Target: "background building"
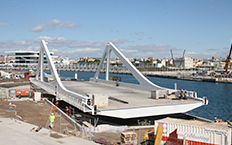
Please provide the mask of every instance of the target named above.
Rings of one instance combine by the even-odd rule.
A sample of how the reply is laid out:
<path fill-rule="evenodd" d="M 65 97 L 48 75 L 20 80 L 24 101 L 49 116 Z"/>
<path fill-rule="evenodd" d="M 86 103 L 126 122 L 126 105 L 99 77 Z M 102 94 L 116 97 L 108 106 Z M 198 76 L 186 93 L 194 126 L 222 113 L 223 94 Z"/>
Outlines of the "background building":
<path fill-rule="evenodd" d="M 15 58 L 14 63 L 23 64 L 36 64 L 38 63 L 39 55 L 40 51 L 6 51 L 5 53 L 9 55 L 10 56 Z M 44 62 L 47 63 L 45 54 L 44 57 Z M 54 53 L 55 52 L 50 52 L 51 57 Z"/>
<path fill-rule="evenodd" d="M 193 59 L 189 57 L 183 57 L 185 58 L 181 57 L 179 58 L 175 58 L 174 61 L 174 65 L 177 67 L 189 68 L 193 68 Z"/>

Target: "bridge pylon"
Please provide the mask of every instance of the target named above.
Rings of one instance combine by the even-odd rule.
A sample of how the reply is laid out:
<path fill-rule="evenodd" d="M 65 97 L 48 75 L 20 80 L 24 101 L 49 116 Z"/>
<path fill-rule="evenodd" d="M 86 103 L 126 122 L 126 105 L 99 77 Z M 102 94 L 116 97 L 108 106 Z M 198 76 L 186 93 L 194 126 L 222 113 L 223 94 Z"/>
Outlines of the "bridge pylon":
<path fill-rule="evenodd" d="M 109 79 L 109 73 L 110 57 L 112 50 L 114 53 L 121 61 L 132 74 L 139 83 L 138 88 L 139 88 L 143 90 L 149 90 L 147 91 L 156 90 L 166 90 L 168 89 L 157 85 L 153 83 L 149 80 L 133 65 L 120 51 L 112 42 L 109 42 L 106 46 L 105 50 L 103 54 L 98 68 L 96 73 L 95 74 L 94 78 L 91 78 L 91 81 L 99 81 L 98 76 L 99 78 L 100 71 L 104 63 L 105 59 L 106 59 L 107 64 L 106 65 L 106 73 L 105 80 L 108 81 Z"/>
<path fill-rule="evenodd" d="M 56 96 L 56 99 L 65 101 L 66 102 L 76 107 L 84 112 L 89 112 L 93 114 L 96 112 L 97 107 L 93 105 L 89 102 L 91 102 L 91 98 L 82 95 L 71 91 L 65 88 L 62 83 L 56 69 L 54 64 L 47 46 L 47 43 L 43 40 L 41 41 L 40 50 L 39 59 L 37 67 L 36 76 L 35 78 L 30 78 L 31 83 L 32 83 L 37 86 L 48 92 L 48 93 L 53 95 Z M 52 83 L 43 81 L 44 74 L 43 70 L 44 66 L 44 55 L 46 56 L 46 60 L 50 69 L 51 74 L 54 80 Z"/>

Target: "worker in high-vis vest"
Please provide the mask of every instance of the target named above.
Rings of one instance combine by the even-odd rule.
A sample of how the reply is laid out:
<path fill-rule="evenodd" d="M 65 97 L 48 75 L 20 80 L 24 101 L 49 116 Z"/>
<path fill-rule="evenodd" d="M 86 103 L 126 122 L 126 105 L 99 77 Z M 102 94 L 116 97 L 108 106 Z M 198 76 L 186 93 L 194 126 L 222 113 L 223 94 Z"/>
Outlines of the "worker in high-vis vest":
<path fill-rule="evenodd" d="M 50 128 L 52 129 L 54 126 L 55 117 L 53 113 L 51 113 L 50 118 Z"/>
<path fill-rule="evenodd" d="M 218 120 L 216 116 L 214 122 L 217 123 L 218 123 Z"/>

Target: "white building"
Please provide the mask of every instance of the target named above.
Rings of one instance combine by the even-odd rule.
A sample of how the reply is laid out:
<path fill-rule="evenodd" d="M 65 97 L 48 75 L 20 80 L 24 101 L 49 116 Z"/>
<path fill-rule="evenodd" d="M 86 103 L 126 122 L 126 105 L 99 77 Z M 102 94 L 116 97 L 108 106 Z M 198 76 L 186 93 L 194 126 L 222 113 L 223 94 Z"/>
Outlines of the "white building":
<path fill-rule="evenodd" d="M 8 56 L 12 56 L 15 57 L 15 63 L 18 64 L 36 64 L 38 63 L 39 55 L 40 51 L 6 51 L 5 53 L 10 55 Z M 44 57 L 44 62 L 47 63 L 45 54 Z M 50 52 L 50 55 L 53 55 L 54 53 L 55 52 Z"/>
<path fill-rule="evenodd" d="M 174 65 L 177 67 L 189 68 L 193 68 L 193 59 L 189 57 L 183 57 L 185 58 L 179 57 L 181 58 L 175 58 L 174 61 Z"/>
<path fill-rule="evenodd" d="M 66 58 L 62 59 L 60 63 L 60 64 L 65 65 L 69 65 L 70 64 L 70 60 L 67 56 Z"/>

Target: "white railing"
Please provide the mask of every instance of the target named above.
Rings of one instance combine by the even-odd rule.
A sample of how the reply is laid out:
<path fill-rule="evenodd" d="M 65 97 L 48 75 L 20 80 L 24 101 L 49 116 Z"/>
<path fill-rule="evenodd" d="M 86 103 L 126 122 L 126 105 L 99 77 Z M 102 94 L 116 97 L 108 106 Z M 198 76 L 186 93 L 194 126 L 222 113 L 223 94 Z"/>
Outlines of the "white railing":
<path fill-rule="evenodd" d="M 82 96 L 73 92 L 68 92 L 70 91 L 62 90 L 60 87 L 59 90 L 56 86 L 56 85 L 45 82 L 43 82 L 39 80 L 32 78 L 29 80 L 35 85 L 43 89 L 48 92 L 48 93 L 53 95 L 57 97 L 58 100 L 62 100 L 67 102 L 81 110 L 85 112 L 93 112 L 93 106 L 88 105 L 87 102 L 89 98 Z"/>

